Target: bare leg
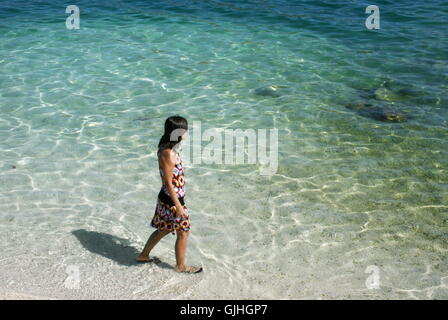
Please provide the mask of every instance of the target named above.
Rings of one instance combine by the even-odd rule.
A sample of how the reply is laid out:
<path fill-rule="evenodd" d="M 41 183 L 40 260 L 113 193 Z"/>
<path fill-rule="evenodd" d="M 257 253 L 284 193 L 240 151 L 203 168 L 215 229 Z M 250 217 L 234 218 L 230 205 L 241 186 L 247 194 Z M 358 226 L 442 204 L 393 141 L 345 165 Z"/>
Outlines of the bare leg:
<path fill-rule="evenodd" d="M 184 269 L 185 267 L 185 255 L 187 246 L 187 242 L 189 234 L 189 231 L 177 231 L 177 237 L 175 245 L 176 265 L 176 269 Z"/>
<path fill-rule="evenodd" d="M 171 232 L 167 231 L 163 231 L 155 230 L 150 236 L 143 250 L 140 254 L 136 259 L 138 261 L 144 262 L 145 261 L 150 261 L 149 256 L 150 251 L 154 248 L 154 247 L 163 237 L 169 233 Z"/>
<path fill-rule="evenodd" d="M 175 270 L 178 272 L 196 273 L 202 271 L 202 268 L 198 267 L 190 266 L 186 266 L 185 263 L 185 255 L 187 247 L 187 242 L 190 231 L 177 231 L 177 237 L 175 245 L 176 262 L 176 266 Z"/>

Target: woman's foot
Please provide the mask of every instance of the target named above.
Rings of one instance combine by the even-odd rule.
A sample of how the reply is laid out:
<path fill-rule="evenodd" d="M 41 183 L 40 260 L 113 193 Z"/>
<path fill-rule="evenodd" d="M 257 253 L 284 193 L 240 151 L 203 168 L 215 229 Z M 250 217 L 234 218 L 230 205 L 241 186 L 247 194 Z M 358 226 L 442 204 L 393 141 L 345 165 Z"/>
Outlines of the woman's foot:
<path fill-rule="evenodd" d="M 175 270 L 176 272 L 185 273 L 198 273 L 203 271 L 203 269 L 202 267 L 190 266 L 178 267 L 176 266 Z"/>
<path fill-rule="evenodd" d="M 139 262 L 153 262 L 154 260 L 148 256 L 140 255 L 136 257 L 136 261 Z"/>

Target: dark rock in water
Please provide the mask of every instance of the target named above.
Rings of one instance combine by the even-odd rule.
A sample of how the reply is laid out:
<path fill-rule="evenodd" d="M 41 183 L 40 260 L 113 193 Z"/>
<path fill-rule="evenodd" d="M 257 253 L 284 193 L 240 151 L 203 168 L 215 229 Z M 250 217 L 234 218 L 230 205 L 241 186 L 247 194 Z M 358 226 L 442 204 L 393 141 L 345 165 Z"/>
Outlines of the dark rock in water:
<path fill-rule="evenodd" d="M 361 98 L 369 100 L 370 99 L 375 99 L 375 90 L 377 89 L 359 89 L 360 93 L 359 94 Z"/>
<path fill-rule="evenodd" d="M 397 90 L 391 90 L 384 87 L 382 88 L 376 89 L 374 93 L 375 95 L 375 99 L 379 100 L 388 101 L 400 101 L 412 98 L 417 96 L 417 93 L 413 91 L 410 89 L 405 88 Z"/>
<path fill-rule="evenodd" d="M 396 91 L 391 90 L 385 87 L 379 87 L 381 88 L 373 89 L 362 89 L 360 93 L 361 98 L 368 99 L 368 100 L 372 99 L 384 101 L 399 101 L 407 99 L 411 97 L 410 90 L 405 89 L 401 89 Z"/>
<path fill-rule="evenodd" d="M 357 103 L 349 104 L 345 106 L 347 108 L 351 110 L 356 111 L 366 109 L 370 107 L 372 107 L 372 105 L 370 104 L 359 102 Z"/>
<path fill-rule="evenodd" d="M 407 121 L 408 117 L 407 115 L 403 113 L 389 108 L 385 108 L 380 106 L 376 106 L 368 103 L 357 103 L 353 104 L 350 104 L 345 107 L 349 109 L 364 117 L 373 119 L 378 121 L 387 122 L 403 122 Z"/>
<path fill-rule="evenodd" d="M 407 116 L 403 113 L 391 110 L 392 111 L 382 110 L 378 110 L 380 111 L 374 113 L 374 119 L 385 122 L 403 122 L 407 121 Z"/>
<path fill-rule="evenodd" d="M 12 169 L 16 169 L 16 166 L 14 165 L 11 166 Z"/>
<path fill-rule="evenodd" d="M 415 89 L 409 88 L 404 88 L 396 90 L 396 93 L 401 96 L 406 97 L 412 98 L 415 97 L 421 96 L 423 93 Z"/>
<path fill-rule="evenodd" d="M 383 83 L 382 87 L 378 88 L 375 92 L 375 98 L 379 100 L 392 101 L 399 101 L 414 98 L 419 96 L 423 94 L 421 91 L 410 85 L 392 80 L 388 80 Z"/>
<path fill-rule="evenodd" d="M 384 101 L 401 101 L 418 97 L 424 94 L 419 90 L 411 86 L 404 83 L 393 81 L 395 80 L 385 80 L 380 87 L 372 89 L 360 89 L 360 97 L 367 99 L 372 99 Z"/>
<path fill-rule="evenodd" d="M 262 96 L 279 97 L 280 97 L 280 94 L 275 86 L 270 86 L 266 87 L 262 87 L 254 90 L 255 94 Z"/>
<path fill-rule="evenodd" d="M 382 87 L 374 91 L 374 93 L 375 99 L 379 100 L 390 101 L 397 101 L 401 99 L 402 97 L 394 92 L 386 88 Z"/>

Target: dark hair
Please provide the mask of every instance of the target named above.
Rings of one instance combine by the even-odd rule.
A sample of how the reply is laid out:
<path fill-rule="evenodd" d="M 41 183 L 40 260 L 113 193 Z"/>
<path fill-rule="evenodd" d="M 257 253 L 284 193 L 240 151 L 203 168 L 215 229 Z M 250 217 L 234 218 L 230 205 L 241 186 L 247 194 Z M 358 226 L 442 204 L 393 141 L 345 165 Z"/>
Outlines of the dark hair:
<path fill-rule="evenodd" d="M 172 116 L 167 118 L 165 122 L 164 129 L 164 133 L 160 140 L 158 145 L 159 151 L 167 148 L 172 149 L 176 145 L 181 142 L 182 136 L 188 129 L 188 123 L 186 119 L 180 116 Z"/>

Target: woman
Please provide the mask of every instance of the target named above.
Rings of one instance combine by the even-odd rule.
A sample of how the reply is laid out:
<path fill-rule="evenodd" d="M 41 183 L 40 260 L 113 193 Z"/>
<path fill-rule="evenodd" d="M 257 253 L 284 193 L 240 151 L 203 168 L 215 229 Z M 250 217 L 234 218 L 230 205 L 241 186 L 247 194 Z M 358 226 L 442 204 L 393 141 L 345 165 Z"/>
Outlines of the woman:
<path fill-rule="evenodd" d="M 196 273 L 203 271 L 201 267 L 191 266 L 185 266 L 185 254 L 187 246 L 187 241 L 190 231 L 190 221 L 188 209 L 185 205 L 185 182 L 183 165 L 178 151 L 181 141 L 187 137 L 188 131 L 188 123 L 185 118 L 178 116 L 173 116 L 166 119 L 165 124 L 165 131 L 159 142 L 157 156 L 158 154 L 159 170 L 162 181 L 162 186 L 158 196 L 155 212 L 151 222 L 151 226 L 157 229 L 150 236 L 141 254 L 137 257 L 137 261 L 142 262 L 150 262 L 149 254 L 152 249 L 163 237 L 169 233 L 177 233 L 177 237 L 175 245 L 176 266 L 175 269 L 177 272 Z"/>

